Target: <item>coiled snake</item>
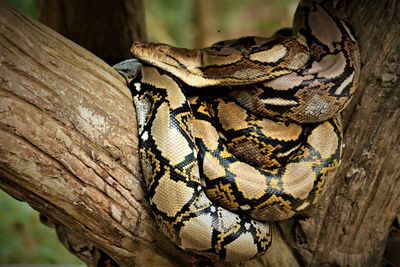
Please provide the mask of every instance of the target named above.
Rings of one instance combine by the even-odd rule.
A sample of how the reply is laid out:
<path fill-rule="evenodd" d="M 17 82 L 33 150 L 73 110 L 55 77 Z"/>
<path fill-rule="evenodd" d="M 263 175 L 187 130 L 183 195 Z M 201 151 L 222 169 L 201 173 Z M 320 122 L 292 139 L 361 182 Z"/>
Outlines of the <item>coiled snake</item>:
<path fill-rule="evenodd" d="M 247 37 L 217 43 L 208 48 L 192 50 L 172 47 L 163 44 L 135 43 L 132 48 L 133 55 L 142 63 L 130 60 L 118 64 L 114 67 L 126 77 L 133 94 L 139 128 L 141 161 L 151 206 L 163 232 L 183 249 L 212 258 L 228 261 L 243 261 L 265 252 L 272 242 L 272 227 L 267 221 L 287 219 L 316 201 L 323 190 L 327 178 L 334 174 L 340 162 L 342 142 L 342 131 L 338 113 L 346 106 L 357 88 L 360 67 L 357 43 L 346 24 L 329 14 L 322 6 L 313 3 L 303 6 L 296 12 L 293 30 L 286 29 L 279 31 L 271 38 Z"/>

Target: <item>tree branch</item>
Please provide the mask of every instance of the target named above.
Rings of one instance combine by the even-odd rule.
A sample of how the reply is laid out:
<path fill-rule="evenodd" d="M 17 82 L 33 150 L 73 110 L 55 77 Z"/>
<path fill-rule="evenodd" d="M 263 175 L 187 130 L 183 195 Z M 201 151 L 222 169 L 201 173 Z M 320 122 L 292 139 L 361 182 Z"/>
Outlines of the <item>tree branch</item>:
<path fill-rule="evenodd" d="M 26 202 L 42 214 L 45 224 L 56 226 L 60 239 L 71 251 L 92 267 L 94 259 L 73 248 L 85 246 L 89 249 L 93 246 L 110 255 L 120 266 L 189 266 L 192 262 L 191 256 L 174 246 L 159 230 L 152 217 L 141 181 L 141 176 L 138 158 L 138 147 L 136 119 L 130 92 L 121 76 L 109 66 L 92 54 L 39 23 L 25 17 L 0 2 L 0 75 L 1 79 L 0 102 L 0 187 L 13 197 Z M 290 249 L 276 233 L 273 246 L 265 256 L 248 262 L 249 266 L 263 266 L 267 263 L 298 265 Z M 237 264 L 216 263 L 216 266 L 237 266 Z"/>
<path fill-rule="evenodd" d="M 165 266 L 174 266 L 176 258 L 190 260 L 188 256 L 171 246 L 159 247 L 170 242 L 159 234 L 150 214 L 141 181 L 138 153 L 135 113 L 130 93 L 122 77 L 109 66 L 82 48 L 42 25 L 23 16 L 0 2 L 0 131 L 0 187 L 16 198 L 27 202 L 34 208 L 54 221 L 64 225 L 111 256 L 121 265 L 145 266 L 152 262 Z"/>

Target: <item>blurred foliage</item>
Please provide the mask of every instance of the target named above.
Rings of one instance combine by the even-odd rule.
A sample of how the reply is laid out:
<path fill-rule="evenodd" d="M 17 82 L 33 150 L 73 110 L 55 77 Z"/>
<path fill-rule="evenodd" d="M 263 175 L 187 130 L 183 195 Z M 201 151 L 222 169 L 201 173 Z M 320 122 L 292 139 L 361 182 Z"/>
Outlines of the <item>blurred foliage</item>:
<path fill-rule="evenodd" d="M 299 1 L 295 0 L 217 0 L 144 0 L 146 11 L 146 19 L 148 38 L 150 42 L 162 42 L 181 47 L 198 47 L 204 45 L 209 45 L 215 42 L 222 40 L 254 35 L 263 36 L 269 36 L 278 29 L 284 27 L 290 27 L 294 11 Z M 208 28 L 204 34 L 205 44 L 200 44 L 193 43 L 199 28 L 194 21 L 194 16 L 200 16 L 199 20 L 206 20 Z M 206 9 L 202 12 L 195 3 L 201 1 L 202 7 Z"/>
<path fill-rule="evenodd" d="M 236 38 L 240 36 L 250 35 L 269 36 L 276 30 L 283 27 L 290 27 L 292 17 L 299 0 L 186 0 L 143 0 L 145 4 L 147 32 L 149 41 L 156 42 L 162 42 L 181 47 L 196 47 L 204 45 L 209 45 L 220 40 Z M 207 13 L 201 16 L 199 20 L 205 20 L 211 22 L 204 37 L 206 44 L 195 44 L 195 38 L 198 33 L 194 17 L 200 15 L 196 1 L 203 1 L 202 6 L 207 6 Z M 26 15 L 37 18 L 37 0 L 7 0 L 8 3 L 16 8 Z"/>
<path fill-rule="evenodd" d="M 28 204 L 17 201 L 9 196 L 4 192 L 0 190 L 0 264 L 9 263 L 50 263 L 54 264 L 58 263 L 83 264 L 80 260 L 67 251 L 58 240 L 54 229 L 52 229 L 42 224 L 39 220 L 39 214 L 31 208 Z"/>
<path fill-rule="evenodd" d="M 37 0 L 7 0 L 6 2 L 24 14 L 31 17 L 36 18 L 37 18 L 38 13 L 37 10 Z"/>
<path fill-rule="evenodd" d="M 149 42 L 162 42 L 182 47 L 195 47 L 209 45 L 220 40 L 236 38 L 241 36 L 250 35 L 268 36 L 281 27 L 289 27 L 298 0 L 174 0 L 144 0 L 146 11 L 146 21 Z M 81 264 L 79 260 L 68 252 L 59 242 L 54 231 L 40 223 L 37 213 L 26 204 L 15 200 L 0 190 L 0 263 L 58 263 Z M 37 18 L 37 0 L 7 0 L 8 3 L 30 17 Z M 198 22 L 207 22 L 205 32 L 198 33 Z M 194 43 L 199 34 L 202 35 L 202 44 Z M 197 1 L 202 1 L 203 10 L 199 10 Z M 201 16 L 195 21 L 195 16 Z"/>

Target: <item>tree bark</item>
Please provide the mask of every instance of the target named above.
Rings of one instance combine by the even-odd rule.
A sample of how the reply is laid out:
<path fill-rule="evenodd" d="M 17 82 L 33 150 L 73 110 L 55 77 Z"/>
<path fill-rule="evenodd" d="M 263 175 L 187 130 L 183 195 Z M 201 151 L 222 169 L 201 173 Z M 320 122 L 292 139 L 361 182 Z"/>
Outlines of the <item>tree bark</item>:
<path fill-rule="evenodd" d="M 361 48 L 362 67 L 360 87 L 349 107 L 343 112 L 345 131 L 345 142 L 344 155 L 339 173 L 329 188 L 325 197 L 312 212 L 312 217 L 298 218 L 295 222 L 296 241 L 291 240 L 292 245 L 300 255 L 305 266 L 380 266 L 386 242 L 391 225 L 400 207 L 400 135 L 400 2 L 393 0 L 374 1 L 370 0 L 335 0 L 334 5 L 341 16 L 351 24 Z"/>
<path fill-rule="evenodd" d="M 189 256 L 174 248 L 169 241 L 160 234 L 150 214 L 141 183 L 141 175 L 139 167 L 135 113 L 130 93 L 122 77 L 108 65 L 84 49 L 42 25 L 23 16 L 0 1 L 0 112 L 0 187 L 14 197 L 27 202 L 42 214 L 98 247 L 122 266 L 176 266 L 177 262 L 191 261 Z"/>
<path fill-rule="evenodd" d="M 144 11 L 144 5 L 143 0 L 116 0 L 112 1 L 104 0 L 70 0 L 66 1 L 60 0 L 39 0 L 39 21 L 40 21 L 54 30 L 85 48 L 111 65 L 131 57 L 130 48 L 134 41 L 144 41 L 146 37 Z"/>
<path fill-rule="evenodd" d="M 26 202 L 50 219 L 107 254 L 121 266 L 187 266 L 191 264 L 190 256 L 178 249 L 159 232 L 152 218 L 142 185 L 138 156 L 135 113 L 130 93 L 121 77 L 109 66 L 85 50 L 38 23 L 27 19 L 0 2 L 0 187 L 11 195 Z M 360 43 L 363 67 L 361 85 L 351 104 L 344 112 L 345 136 L 346 145 L 340 173 L 333 181 L 320 204 L 308 213 L 281 224 L 276 233 L 271 250 L 264 256 L 242 264 L 214 264 L 221 266 L 379 266 L 390 225 L 400 207 L 400 162 L 395 160 L 400 157 L 400 63 L 400 4 L 393 0 L 379 1 L 346 0 L 333 2 L 340 13 L 351 24 Z M 280 238 L 280 231 L 291 248 Z"/>

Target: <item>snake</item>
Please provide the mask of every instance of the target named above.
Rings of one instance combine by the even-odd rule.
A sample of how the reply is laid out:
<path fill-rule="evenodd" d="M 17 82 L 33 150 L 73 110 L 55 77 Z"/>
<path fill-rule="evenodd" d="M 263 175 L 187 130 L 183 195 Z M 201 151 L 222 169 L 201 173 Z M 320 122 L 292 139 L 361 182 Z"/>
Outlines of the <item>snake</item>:
<path fill-rule="evenodd" d="M 160 228 L 178 247 L 197 255 L 228 262 L 241 262 L 265 253 L 272 244 L 273 221 L 285 220 L 299 213 L 317 201 L 326 189 L 327 181 L 335 175 L 341 160 L 343 136 L 340 114 L 355 93 L 359 83 L 360 63 L 358 44 L 348 25 L 320 4 L 313 2 L 298 6 L 292 28 L 279 30 L 270 37 L 244 37 L 219 42 L 206 48 L 198 49 L 177 48 L 166 44 L 135 42 L 131 50 L 135 58 L 118 64 L 113 67 L 125 77 L 132 94 L 137 116 L 141 164 L 151 208 Z"/>

